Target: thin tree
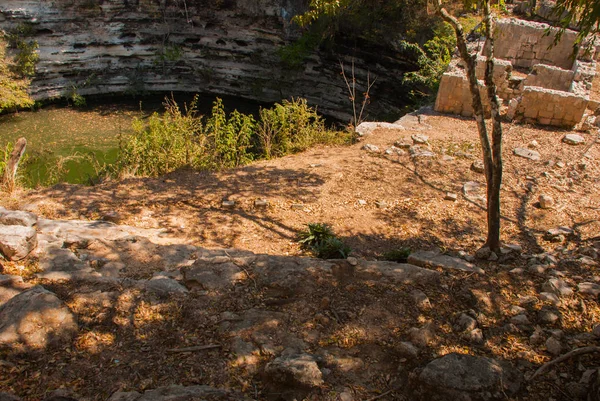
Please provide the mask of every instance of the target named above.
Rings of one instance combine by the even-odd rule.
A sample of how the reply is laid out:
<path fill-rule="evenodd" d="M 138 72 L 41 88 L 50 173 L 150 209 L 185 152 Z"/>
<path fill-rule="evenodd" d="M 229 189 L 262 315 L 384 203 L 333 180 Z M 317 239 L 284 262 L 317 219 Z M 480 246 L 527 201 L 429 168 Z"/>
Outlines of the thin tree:
<path fill-rule="evenodd" d="M 497 95 L 497 89 L 493 79 L 494 55 L 493 20 L 490 8 L 489 0 L 482 0 L 484 19 L 483 24 L 486 36 L 486 41 L 483 53 L 486 58 L 485 74 L 484 81 L 487 92 L 487 97 L 491 104 L 491 114 L 492 124 L 491 141 L 486 124 L 483 102 L 480 90 L 481 88 L 476 76 L 477 53 L 469 51 L 464 30 L 458 19 L 451 15 L 442 5 L 440 0 L 433 0 L 436 10 L 443 20 L 452 26 L 456 34 L 458 51 L 461 58 L 464 62 L 472 100 L 472 106 L 482 147 L 487 189 L 487 239 L 484 246 L 495 252 L 500 251 L 500 234 L 501 222 L 500 193 L 502 182 L 503 167 L 502 160 L 502 128 L 500 114 L 500 102 Z"/>

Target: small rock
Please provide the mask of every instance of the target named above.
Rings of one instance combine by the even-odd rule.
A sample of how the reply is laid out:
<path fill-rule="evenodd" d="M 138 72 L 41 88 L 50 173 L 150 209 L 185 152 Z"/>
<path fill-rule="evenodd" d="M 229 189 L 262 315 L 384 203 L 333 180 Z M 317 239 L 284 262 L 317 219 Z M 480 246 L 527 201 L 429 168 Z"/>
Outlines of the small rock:
<path fill-rule="evenodd" d="M 411 296 L 417 307 L 418 308 L 422 310 L 430 309 L 431 308 L 431 304 L 429 299 L 423 291 L 416 289 L 411 292 Z"/>
<path fill-rule="evenodd" d="M 517 156 L 521 157 L 534 161 L 540 160 L 541 156 L 539 152 L 525 148 L 514 148 L 513 153 Z"/>
<path fill-rule="evenodd" d="M 484 163 L 480 160 L 475 160 L 471 165 L 470 169 L 475 172 L 478 173 L 483 174 L 485 171 Z"/>
<path fill-rule="evenodd" d="M 350 264 L 352 266 L 357 266 L 358 264 L 358 259 L 354 257 L 348 257 L 346 260 L 348 264 Z"/>
<path fill-rule="evenodd" d="M 124 219 L 124 217 L 119 213 L 115 211 L 111 211 L 113 212 L 106 213 L 102 218 L 102 220 L 110 222 L 117 224 L 120 224 Z"/>
<path fill-rule="evenodd" d="M 554 337 L 550 337 L 546 342 L 546 348 L 551 355 L 557 356 L 561 354 L 562 350 L 562 346 L 561 342 Z"/>
<path fill-rule="evenodd" d="M 474 344 L 478 345 L 483 344 L 485 340 L 483 334 L 482 330 L 478 328 L 477 328 L 468 332 L 465 336 L 467 340 Z"/>
<path fill-rule="evenodd" d="M 525 271 L 525 269 L 521 268 L 515 268 L 511 270 L 508 272 L 514 275 L 518 276 L 522 275 Z"/>
<path fill-rule="evenodd" d="M 435 335 L 433 325 L 432 323 L 426 323 L 422 328 L 418 328 L 414 327 L 409 329 L 407 333 L 412 343 L 418 345 L 416 346 L 425 347 L 431 342 L 435 339 Z"/>
<path fill-rule="evenodd" d="M 396 147 L 402 149 L 409 149 L 412 145 L 404 140 L 399 140 L 394 143 L 395 148 Z"/>
<path fill-rule="evenodd" d="M 421 134 L 415 134 L 411 136 L 411 140 L 412 139 L 414 144 L 427 144 L 429 139 L 428 136 Z"/>
<path fill-rule="evenodd" d="M 544 302 L 547 302 L 555 306 L 560 306 L 561 302 L 559 298 L 556 294 L 548 292 L 541 292 L 539 295 L 539 299 Z"/>
<path fill-rule="evenodd" d="M 492 253 L 491 249 L 489 247 L 485 246 L 478 249 L 475 254 L 475 257 L 479 259 L 489 259 Z"/>
<path fill-rule="evenodd" d="M 538 319 L 543 323 L 549 324 L 553 324 L 559 320 L 560 318 L 556 313 L 547 309 L 541 309 L 538 315 Z"/>
<path fill-rule="evenodd" d="M 553 207 L 555 203 L 553 198 L 552 197 L 548 195 L 543 194 L 539 196 L 539 200 L 540 206 L 543 209 L 549 209 Z"/>
<path fill-rule="evenodd" d="M 569 236 L 573 234 L 574 232 L 571 228 L 562 226 L 556 228 L 550 229 L 546 232 L 545 237 L 550 240 L 555 240 L 558 238 L 564 238 Z"/>
<path fill-rule="evenodd" d="M 573 294 L 573 290 L 570 287 L 565 281 L 558 278 L 552 278 L 547 281 L 542 287 L 545 292 L 553 293 L 558 296 L 569 296 Z"/>
<path fill-rule="evenodd" d="M 266 199 L 256 199 L 254 202 L 254 206 L 257 207 L 266 207 L 269 205 L 269 201 Z"/>
<path fill-rule="evenodd" d="M 164 276 L 156 276 L 146 282 L 146 289 L 158 295 L 163 296 L 167 296 L 175 294 L 184 294 L 188 292 L 187 288 L 185 287 L 175 280 Z"/>
<path fill-rule="evenodd" d="M 388 203 L 384 201 L 376 201 L 375 203 L 378 208 L 383 209 L 387 208 L 388 207 Z"/>
<path fill-rule="evenodd" d="M 380 150 L 378 146 L 371 144 L 364 144 L 361 149 L 364 150 L 368 151 L 366 152 L 378 153 Z"/>
<path fill-rule="evenodd" d="M 600 295 L 600 285 L 595 283 L 588 282 L 578 283 L 578 291 L 583 294 L 590 295 L 596 298 Z"/>
<path fill-rule="evenodd" d="M 562 142 L 563 142 L 570 145 L 577 145 L 585 143 L 585 139 L 581 136 L 577 134 L 567 134 L 562 138 Z"/>
<path fill-rule="evenodd" d="M 559 168 L 563 168 L 565 167 L 565 163 L 561 161 L 558 161 L 556 164 L 557 167 Z"/>
<path fill-rule="evenodd" d="M 533 274 L 540 275 L 544 274 L 547 268 L 545 265 L 536 264 L 528 267 L 528 271 Z"/>
<path fill-rule="evenodd" d="M 511 306 L 509 309 L 510 314 L 513 315 L 517 315 L 524 314 L 526 311 L 526 309 L 522 307 L 515 305 L 511 305 Z"/>
<path fill-rule="evenodd" d="M 534 149 L 538 148 L 539 147 L 539 143 L 535 140 L 532 140 L 528 145 L 529 148 Z"/>
<path fill-rule="evenodd" d="M 537 325 L 534 331 L 534 332 L 530 337 L 530 342 L 532 345 L 536 345 L 540 344 L 544 341 L 544 337 L 543 330 L 538 326 Z"/>
<path fill-rule="evenodd" d="M 410 358 L 414 358 L 418 357 L 419 352 L 418 348 L 414 346 L 411 342 L 400 342 L 397 347 L 399 354 L 405 357 Z"/>
<path fill-rule="evenodd" d="M 231 208 L 235 207 L 235 201 L 231 200 L 224 200 L 221 205 L 222 205 L 223 208 Z"/>
<path fill-rule="evenodd" d="M 357 203 L 359 206 L 363 206 L 367 205 L 367 201 L 362 199 L 359 199 L 357 202 Z"/>
<path fill-rule="evenodd" d="M 518 244 L 505 244 L 503 249 L 503 253 L 521 253 L 522 251 L 522 247 Z"/>
<path fill-rule="evenodd" d="M 512 323 L 518 326 L 523 326 L 530 325 L 531 323 L 527 316 L 523 314 L 521 314 L 519 315 L 514 316 L 510 319 L 511 323 Z"/>
<path fill-rule="evenodd" d="M 481 183 L 473 181 L 468 181 L 463 184 L 463 186 L 462 190 L 464 195 L 468 197 L 471 196 L 476 196 L 481 194 L 483 190 L 483 186 Z"/>
<path fill-rule="evenodd" d="M 538 301 L 538 299 L 534 296 L 520 296 L 519 299 L 519 304 L 522 305 L 536 304 Z"/>
<path fill-rule="evenodd" d="M 475 319 L 468 315 L 464 313 L 462 313 L 457 320 L 456 327 L 459 332 L 471 331 L 477 328 L 477 322 Z"/>
<path fill-rule="evenodd" d="M 347 391 L 344 391 L 339 394 L 339 400 L 342 401 L 354 401 L 355 399 L 351 392 Z"/>
<path fill-rule="evenodd" d="M 446 200 L 453 201 L 457 201 L 458 197 L 459 196 L 455 193 L 451 192 L 446 192 L 444 199 Z"/>
<path fill-rule="evenodd" d="M 437 155 L 430 150 L 426 148 L 424 148 L 418 145 L 413 145 L 409 150 L 411 157 L 416 158 L 431 158 L 436 156 Z"/>

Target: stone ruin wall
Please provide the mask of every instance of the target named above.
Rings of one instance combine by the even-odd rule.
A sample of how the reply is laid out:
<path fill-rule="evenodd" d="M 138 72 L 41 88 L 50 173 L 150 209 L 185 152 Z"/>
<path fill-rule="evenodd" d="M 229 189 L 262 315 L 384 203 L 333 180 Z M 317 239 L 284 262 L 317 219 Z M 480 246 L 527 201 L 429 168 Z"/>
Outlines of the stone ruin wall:
<path fill-rule="evenodd" d="M 550 48 L 554 35 L 544 35 L 549 25 L 510 18 L 498 21 L 495 36 L 495 63 L 493 79 L 497 86 L 499 96 L 504 104 L 509 106 L 507 114 L 509 118 L 526 122 L 565 127 L 573 127 L 581 121 L 588 106 L 591 86 L 595 73 L 596 65 L 592 54 L 587 54 L 581 51 L 575 61 L 572 57 L 572 45 L 578 33 L 566 30 L 561 41 L 555 46 Z M 447 71 L 442 77 L 435 106 L 436 111 L 467 116 L 473 116 L 472 100 L 462 60 L 458 59 L 452 61 Z M 480 83 L 485 112 L 489 116 L 490 106 L 484 84 L 485 56 L 479 55 L 477 60 L 476 75 Z"/>

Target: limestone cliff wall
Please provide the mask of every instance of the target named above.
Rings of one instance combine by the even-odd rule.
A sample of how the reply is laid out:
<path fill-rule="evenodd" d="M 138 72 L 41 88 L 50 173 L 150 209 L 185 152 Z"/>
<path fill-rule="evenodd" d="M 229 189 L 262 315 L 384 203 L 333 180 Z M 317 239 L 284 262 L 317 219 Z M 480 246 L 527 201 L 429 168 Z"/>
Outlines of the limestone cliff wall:
<path fill-rule="evenodd" d="M 346 120 L 350 115 L 349 99 L 340 73 L 339 58 L 349 61 L 353 54 L 314 53 L 295 69 L 284 63 L 278 53 L 281 46 L 288 44 L 299 35 L 290 21 L 293 15 L 303 11 L 306 5 L 304 0 L 105 0 L 1 0 L 0 5 L 0 29 L 9 31 L 26 24 L 39 44 L 40 59 L 31 89 L 33 99 L 43 99 L 68 95 L 74 91 L 82 95 L 129 92 L 180 91 L 239 96 L 248 99 L 272 103 L 291 96 L 305 97 L 324 113 Z M 389 49 L 363 49 L 356 57 L 356 72 L 359 82 L 366 79 L 367 69 L 378 78 L 371 94 L 373 101 L 372 109 L 381 113 L 396 113 L 406 101 L 402 98 L 401 71 L 406 69 L 406 61 Z"/>

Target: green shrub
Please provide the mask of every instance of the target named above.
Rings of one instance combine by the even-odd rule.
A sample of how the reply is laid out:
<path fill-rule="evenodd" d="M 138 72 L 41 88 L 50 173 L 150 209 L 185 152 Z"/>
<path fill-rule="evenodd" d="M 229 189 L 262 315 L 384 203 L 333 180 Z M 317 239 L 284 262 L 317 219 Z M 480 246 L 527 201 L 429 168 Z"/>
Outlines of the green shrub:
<path fill-rule="evenodd" d="M 298 236 L 298 241 L 304 249 L 310 250 L 316 257 L 324 259 L 347 258 L 352 249 L 344 244 L 335 234 L 329 225 L 322 223 L 309 223 L 307 226 L 307 230 L 301 232 Z"/>
<path fill-rule="evenodd" d="M 134 132 L 131 137 L 121 143 L 118 164 L 118 171 L 139 175 L 154 176 L 164 174 L 185 166 L 201 167 L 204 163 L 205 138 L 202 131 L 202 122 L 201 117 L 197 115 L 197 103 L 198 99 L 196 96 L 184 113 L 173 99 L 166 99 L 165 104 L 166 111 L 161 115 L 154 113 L 145 122 L 140 119 L 134 120 L 133 125 Z"/>
<path fill-rule="evenodd" d="M 399 263 L 406 263 L 411 252 L 410 248 L 398 248 L 400 249 L 395 249 L 384 253 L 382 256 L 382 260 L 398 262 Z"/>
<path fill-rule="evenodd" d="M 206 118 L 197 114 L 197 97 L 191 104 L 183 113 L 174 100 L 168 99 L 165 105 L 166 110 L 162 115 L 155 113 L 145 121 L 135 120 L 133 126 L 134 134 L 121 143 L 117 170 L 125 173 L 154 176 L 164 174 L 179 168 L 187 166 L 198 169 L 214 169 L 231 168 L 246 164 L 257 158 L 270 158 L 304 150 L 316 144 L 339 144 L 349 142 L 352 138 L 351 134 L 327 130 L 323 120 L 303 99 L 282 102 L 269 109 L 260 109 L 260 121 L 257 123 L 252 115 L 243 114 L 235 110 L 227 115 L 221 99 L 217 98 L 213 104 L 211 115 Z"/>
<path fill-rule="evenodd" d="M 30 77 L 35 75 L 35 67 L 39 59 L 39 55 L 36 50 L 39 48 L 37 41 L 23 41 L 19 40 L 17 46 L 18 52 L 15 57 L 15 71 L 19 74 L 24 77 Z"/>
<path fill-rule="evenodd" d="M 253 156 L 249 151 L 251 144 L 251 138 L 254 132 L 256 123 L 254 119 L 251 115 L 244 115 L 236 110 L 227 118 L 222 100 L 218 97 L 213 105 L 212 112 L 206 123 L 205 132 L 209 139 L 209 143 L 212 144 L 211 159 L 211 163 L 210 167 L 218 169 L 221 168 L 230 168 L 241 165 L 247 164 L 253 160 Z"/>
<path fill-rule="evenodd" d="M 29 86 L 29 79 L 17 76 L 13 64 L 12 60 L 6 56 L 6 49 L 7 45 L 5 37 L 0 30 L 0 113 L 6 110 L 31 106 L 35 103 L 29 96 L 27 90 Z"/>
<path fill-rule="evenodd" d="M 257 128 L 257 133 L 260 145 L 261 156 L 268 159 L 302 151 L 317 144 L 336 144 L 347 143 L 351 141 L 351 134 L 327 130 L 324 122 L 315 109 L 308 106 L 306 99 L 293 99 L 289 101 L 285 100 L 280 104 L 275 104 L 273 108 L 260 110 L 260 121 Z"/>

